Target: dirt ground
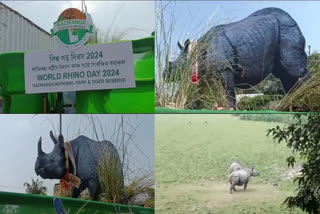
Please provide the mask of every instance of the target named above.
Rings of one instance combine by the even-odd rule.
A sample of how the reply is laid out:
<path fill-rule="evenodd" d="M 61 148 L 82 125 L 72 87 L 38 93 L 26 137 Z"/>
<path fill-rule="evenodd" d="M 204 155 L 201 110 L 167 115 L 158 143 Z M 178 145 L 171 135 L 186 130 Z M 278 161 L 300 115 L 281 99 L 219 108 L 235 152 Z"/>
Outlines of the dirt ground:
<path fill-rule="evenodd" d="M 245 192 L 242 187 L 236 187 L 237 191 L 230 194 L 229 189 L 229 183 L 217 182 L 202 182 L 204 183 L 190 184 L 170 184 L 158 186 L 156 202 L 157 202 L 157 207 L 161 207 L 161 209 L 157 210 L 157 213 L 167 213 L 173 205 L 172 203 L 176 203 L 176 206 L 180 208 L 169 213 L 239 213 L 269 213 L 273 208 L 268 206 L 271 204 L 280 204 L 286 197 L 290 195 L 290 192 L 282 190 L 276 186 L 265 184 L 250 184 Z M 293 211 L 285 210 L 285 206 L 281 212 L 282 213 L 302 213 L 297 210 Z M 273 213 L 279 213 L 275 209 Z"/>

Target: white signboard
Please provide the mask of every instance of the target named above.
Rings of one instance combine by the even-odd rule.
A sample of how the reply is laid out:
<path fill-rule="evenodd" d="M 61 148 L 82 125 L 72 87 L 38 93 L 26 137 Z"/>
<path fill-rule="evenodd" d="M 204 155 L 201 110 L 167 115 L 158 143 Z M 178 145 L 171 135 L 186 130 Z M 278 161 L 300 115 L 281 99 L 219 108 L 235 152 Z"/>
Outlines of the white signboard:
<path fill-rule="evenodd" d="M 42 51 L 25 54 L 24 62 L 25 78 L 25 90 L 27 94 L 53 92 L 91 90 L 108 89 L 125 88 L 135 88 L 135 79 L 133 59 L 132 42 L 120 42 L 122 43 L 104 44 L 85 46 L 75 51 L 58 50 L 48 51 Z"/>

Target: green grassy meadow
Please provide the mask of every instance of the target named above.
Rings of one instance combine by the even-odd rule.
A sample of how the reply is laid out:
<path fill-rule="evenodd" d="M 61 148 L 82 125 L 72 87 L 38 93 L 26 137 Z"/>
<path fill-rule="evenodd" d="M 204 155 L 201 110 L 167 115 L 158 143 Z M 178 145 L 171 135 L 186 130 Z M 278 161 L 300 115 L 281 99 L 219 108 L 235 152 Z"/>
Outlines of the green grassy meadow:
<path fill-rule="evenodd" d="M 156 115 L 155 148 L 155 174 L 156 196 L 156 210 L 157 214 L 179 213 L 183 214 L 190 213 L 198 214 L 214 213 L 229 214 L 233 213 L 240 214 L 259 214 L 304 213 L 299 210 L 289 210 L 282 204 L 286 197 L 292 195 L 295 189 L 292 178 L 288 174 L 293 170 L 287 168 L 286 158 L 292 153 L 284 144 L 274 143 L 270 137 L 266 137 L 266 130 L 277 125 L 283 126 L 285 124 L 277 123 L 240 120 L 238 116 L 226 115 L 194 115 L 190 114 L 184 115 L 170 115 Z M 229 194 L 229 185 L 227 181 L 230 163 L 237 160 L 244 166 L 252 166 L 260 171 L 260 176 L 251 179 L 246 192 L 243 191 L 243 187 L 235 187 L 239 190 L 233 194 Z"/>

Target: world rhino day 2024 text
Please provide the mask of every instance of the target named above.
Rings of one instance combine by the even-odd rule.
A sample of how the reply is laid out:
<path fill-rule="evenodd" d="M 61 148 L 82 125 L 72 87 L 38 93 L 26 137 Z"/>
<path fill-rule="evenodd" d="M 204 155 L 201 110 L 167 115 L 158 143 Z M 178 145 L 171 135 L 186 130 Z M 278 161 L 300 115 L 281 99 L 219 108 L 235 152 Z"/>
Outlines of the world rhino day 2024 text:
<path fill-rule="evenodd" d="M 36 93 L 58 92 L 69 91 L 94 90 L 104 89 L 131 88 L 135 88 L 135 81 L 132 46 L 132 42 L 123 42 L 119 43 L 95 45 L 82 47 L 81 49 L 70 52 L 62 50 L 42 51 L 25 54 L 25 89 L 27 94 Z"/>

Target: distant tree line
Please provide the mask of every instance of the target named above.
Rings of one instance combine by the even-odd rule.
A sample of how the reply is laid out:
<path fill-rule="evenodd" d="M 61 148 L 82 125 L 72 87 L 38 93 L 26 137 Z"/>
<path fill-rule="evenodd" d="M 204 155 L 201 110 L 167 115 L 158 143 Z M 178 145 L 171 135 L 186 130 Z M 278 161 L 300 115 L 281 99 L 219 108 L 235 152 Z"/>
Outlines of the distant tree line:
<path fill-rule="evenodd" d="M 269 129 L 267 135 L 271 135 L 276 143 L 285 143 L 292 151 L 292 155 L 287 158 L 288 167 L 294 167 L 296 161 L 295 156 L 298 155 L 303 162 L 302 164 L 301 175 L 296 177 L 294 181 L 297 186 L 297 191 L 294 196 L 287 197 L 284 203 L 290 208 L 299 208 L 308 213 L 309 214 L 320 214 L 320 114 L 311 114 L 304 116 L 297 114 L 295 116 L 296 122 L 284 127 L 276 126 L 275 128 Z"/>
<path fill-rule="evenodd" d="M 320 68 L 320 53 L 315 52 L 313 53 L 309 56 L 308 57 L 308 63 L 307 68 L 311 75 L 315 75 L 314 74 L 319 72 Z"/>
<path fill-rule="evenodd" d="M 47 195 L 47 187 L 43 186 L 43 181 L 38 180 L 38 177 L 35 181 L 32 177 L 31 179 L 31 183 L 25 182 L 24 185 L 26 188 L 26 193 L 30 194 Z"/>

